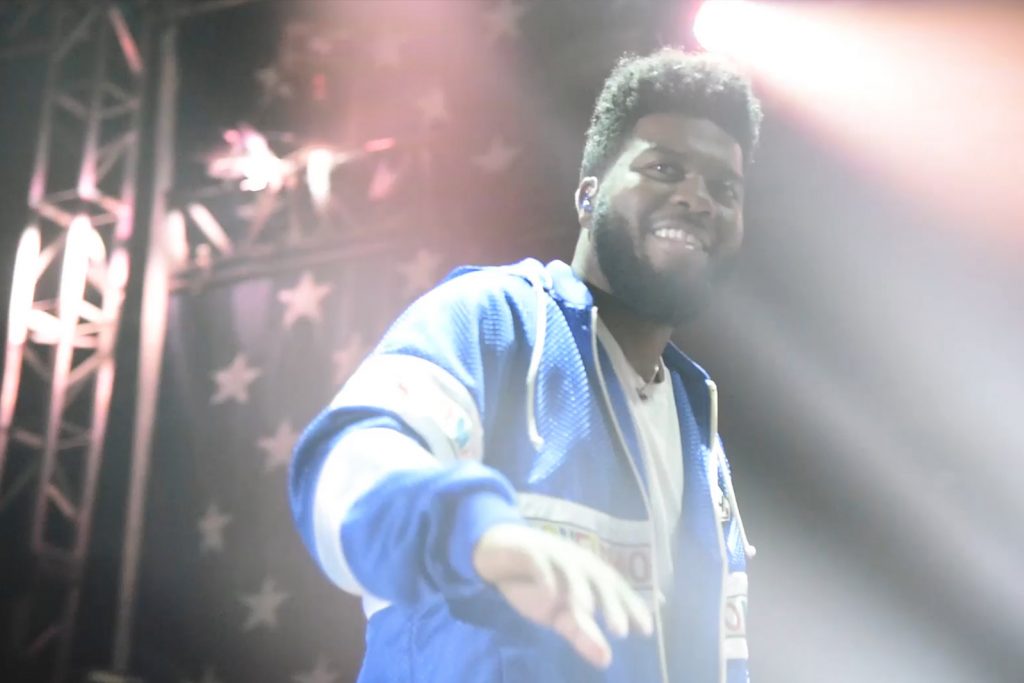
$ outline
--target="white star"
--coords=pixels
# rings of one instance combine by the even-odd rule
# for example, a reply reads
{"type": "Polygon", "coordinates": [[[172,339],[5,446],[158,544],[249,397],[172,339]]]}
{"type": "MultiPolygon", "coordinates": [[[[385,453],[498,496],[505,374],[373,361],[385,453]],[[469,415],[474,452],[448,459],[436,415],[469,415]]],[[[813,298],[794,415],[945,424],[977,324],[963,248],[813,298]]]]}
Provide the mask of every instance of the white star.
{"type": "MultiPolygon", "coordinates": [[[[202,678],[196,683],[221,683],[220,679],[216,675],[213,668],[209,666],[204,668],[202,678]]],[[[182,683],[192,683],[191,679],[182,679],[182,683]]]]}
{"type": "Polygon", "coordinates": [[[197,525],[201,535],[201,552],[214,551],[221,552],[224,548],[224,529],[232,519],[231,515],[222,513],[215,503],[211,503],[197,525]]]}
{"type": "Polygon", "coordinates": [[[276,590],[274,580],[268,577],[264,581],[259,593],[240,596],[240,600],[247,605],[250,611],[243,626],[243,631],[248,631],[260,625],[265,625],[272,630],[277,627],[277,611],[283,601],[289,596],[285,593],[276,590]]]}
{"type": "Polygon", "coordinates": [[[340,385],[349,377],[359,362],[366,354],[366,346],[361,336],[357,332],[349,337],[344,347],[334,352],[332,356],[335,372],[335,383],[340,385]]]}
{"type": "Polygon", "coordinates": [[[287,465],[299,434],[293,430],[290,421],[286,420],[279,424],[273,436],[263,438],[258,441],[258,446],[266,452],[264,468],[267,473],[287,465]]]}
{"type": "Polygon", "coordinates": [[[440,262],[440,258],[434,253],[425,249],[419,249],[413,259],[401,264],[398,268],[402,275],[404,282],[404,295],[408,295],[422,293],[437,283],[437,273],[440,262]]]}
{"type": "Polygon", "coordinates": [[[494,174],[507,170],[519,155],[519,149],[507,145],[501,137],[494,137],[485,152],[473,158],[473,163],[487,173],[494,174]]]}
{"type": "Polygon", "coordinates": [[[435,86],[416,100],[416,105],[422,116],[425,125],[429,126],[433,124],[446,122],[449,118],[444,93],[440,88],[435,86]]]}
{"type": "Polygon", "coordinates": [[[278,300],[286,305],[283,323],[286,328],[290,328],[298,319],[305,318],[318,322],[322,320],[320,305],[321,301],[333,288],[329,285],[317,285],[310,271],[304,271],[297,285],[291,289],[285,289],[278,292],[278,300]]]}
{"type": "Polygon", "coordinates": [[[529,7],[524,4],[507,0],[499,0],[485,10],[484,21],[489,39],[492,43],[504,36],[514,40],[520,36],[520,20],[529,7]]]}
{"type": "Polygon", "coordinates": [[[388,67],[399,68],[402,64],[403,59],[401,53],[402,49],[407,41],[406,37],[394,34],[379,34],[372,45],[372,53],[374,64],[379,67],[388,67]]]}
{"type": "Polygon", "coordinates": [[[296,683],[335,683],[338,679],[338,675],[329,669],[327,663],[323,657],[318,657],[315,668],[311,671],[294,675],[292,679],[296,683]]]}
{"type": "Polygon", "coordinates": [[[249,366],[243,353],[238,353],[233,360],[230,365],[213,373],[217,385],[217,389],[210,402],[215,405],[233,399],[242,404],[246,404],[249,399],[249,385],[262,374],[261,370],[249,366]]]}

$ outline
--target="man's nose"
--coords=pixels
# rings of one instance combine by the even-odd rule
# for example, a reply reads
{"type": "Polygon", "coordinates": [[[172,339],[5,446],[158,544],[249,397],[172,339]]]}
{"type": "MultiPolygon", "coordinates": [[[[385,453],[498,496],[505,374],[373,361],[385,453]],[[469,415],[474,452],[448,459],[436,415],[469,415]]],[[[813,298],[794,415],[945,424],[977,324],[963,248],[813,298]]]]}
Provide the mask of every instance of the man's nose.
{"type": "Polygon", "coordinates": [[[685,206],[692,213],[712,216],[715,209],[715,204],[711,196],[703,175],[698,173],[688,173],[681,181],[676,184],[671,200],[675,204],[685,206]]]}

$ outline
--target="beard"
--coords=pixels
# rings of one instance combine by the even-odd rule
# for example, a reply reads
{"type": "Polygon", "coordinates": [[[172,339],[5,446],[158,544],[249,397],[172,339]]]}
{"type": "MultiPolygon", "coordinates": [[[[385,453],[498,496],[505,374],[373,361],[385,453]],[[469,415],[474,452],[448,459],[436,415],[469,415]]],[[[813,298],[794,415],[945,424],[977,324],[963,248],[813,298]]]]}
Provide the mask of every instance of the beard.
{"type": "MultiPolygon", "coordinates": [[[[592,217],[591,236],[599,265],[608,282],[612,295],[641,317],[652,322],[676,327],[696,317],[708,303],[713,287],[725,269],[714,261],[709,261],[707,275],[697,277],[681,269],[657,271],[650,262],[641,256],[642,251],[634,240],[628,225],[599,198],[592,217]]],[[[641,240],[647,233],[646,227],[641,226],[641,240]]]]}

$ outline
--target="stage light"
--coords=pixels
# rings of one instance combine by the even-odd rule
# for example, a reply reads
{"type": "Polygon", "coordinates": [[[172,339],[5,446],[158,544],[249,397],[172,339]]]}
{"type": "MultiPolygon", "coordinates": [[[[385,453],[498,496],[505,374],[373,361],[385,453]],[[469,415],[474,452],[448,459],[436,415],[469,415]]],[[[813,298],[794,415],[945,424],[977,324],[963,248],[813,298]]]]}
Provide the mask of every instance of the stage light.
{"type": "Polygon", "coordinates": [[[331,190],[331,174],[334,164],[334,154],[331,150],[324,148],[313,148],[307,153],[306,162],[306,182],[313,201],[317,208],[322,209],[328,202],[331,190]]]}
{"type": "Polygon", "coordinates": [[[760,8],[753,2],[746,0],[706,0],[699,8],[694,19],[693,32],[697,40],[706,51],[734,55],[741,48],[749,49],[750,44],[759,42],[764,34],[764,27],[759,25],[758,18],[760,8]]]}
{"type": "Polygon", "coordinates": [[[70,224],[64,248],[58,304],[58,316],[62,325],[62,334],[73,337],[75,324],[79,317],[81,304],[85,290],[86,280],[90,264],[103,254],[102,241],[96,232],[88,215],[80,214],[73,218],[70,224]]]}
{"type": "Polygon", "coordinates": [[[390,136],[386,138],[379,138],[368,141],[363,145],[363,150],[368,153],[374,153],[389,150],[394,148],[396,144],[396,140],[390,136]]]}
{"type": "Polygon", "coordinates": [[[240,180],[241,190],[257,192],[267,189],[276,191],[280,189],[291,170],[286,162],[277,156],[270,147],[266,137],[251,127],[244,126],[226,131],[223,137],[228,146],[213,153],[207,163],[207,172],[211,177],[226,180],[240,180]]]}
{"type": "Polygon", "coordinates": [[[9,307],[8,344],[17,345],[24,343],[28,330],[30,313],[32,308],[36,282],[39,274],[39,260],[41,244],[40,232],[36,226],[29,226],[22,235],[17,248],[9,307]]]}
{"type": "Polygon", "coordinates": [[[129,256],[128,251],[122,248],[116,250],[111,256],[107,269],[107,274],[106,291],[119,293],[123,292],[128,280],[129,272],[129,256]]]}
{"type": "Polygon", "coordinates": [[[902,190],[931,205],[940,199],[946,212],[956,212],[961,224],[985,227],[1014,241],[1021,240],[1024,204],[1013,201],[1020,160],[1007,140],[1021,139],[1021,95],[1019,80],[1005,65],[1020,63],[1022,12],[1015,4],[955,3],[932,9],[927,3],[770,2],[763,0],[705,0],[694,15],[693,34],[704,49],[727,58],[755,78],[758,91],[769,93],[776,107],[784,107],[828,135],[836,150],[879,178],[898,183],[902,190]],[[962,165],[964,158],[975,158],[984,149],[984,172],[962,179],[945,171],[962,165]],[[965,180],[971,184],[971,192],[962,188],[965,180]]]}
{"type": "Polygon", "coordinates": [[[97,184],[96,171],[95,164],[85,166],[78,180],[77,187],[77,192],[80,198],[87,200],[93,200],[99,195],[97,184]]]}

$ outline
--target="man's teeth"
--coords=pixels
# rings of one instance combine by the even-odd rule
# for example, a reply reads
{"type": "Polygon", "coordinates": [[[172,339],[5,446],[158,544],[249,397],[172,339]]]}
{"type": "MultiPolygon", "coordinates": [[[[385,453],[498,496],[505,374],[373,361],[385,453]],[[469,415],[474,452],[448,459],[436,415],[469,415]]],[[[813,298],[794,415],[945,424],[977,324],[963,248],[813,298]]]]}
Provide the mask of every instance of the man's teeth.
{"type": "Polygon", "coordinates": [[[699,240],[691,234],[681,229],[663,228],[654,230],[654,235],[659,238],[683,242],[685,245],[697,248],[704,248],[699,240]]]}

